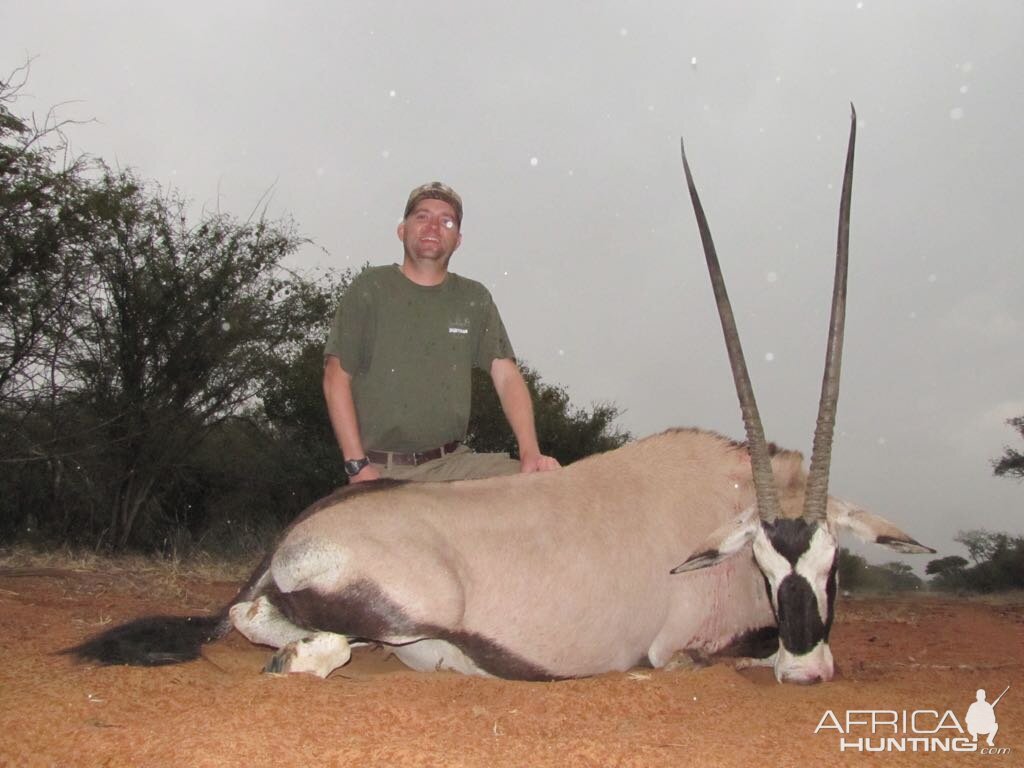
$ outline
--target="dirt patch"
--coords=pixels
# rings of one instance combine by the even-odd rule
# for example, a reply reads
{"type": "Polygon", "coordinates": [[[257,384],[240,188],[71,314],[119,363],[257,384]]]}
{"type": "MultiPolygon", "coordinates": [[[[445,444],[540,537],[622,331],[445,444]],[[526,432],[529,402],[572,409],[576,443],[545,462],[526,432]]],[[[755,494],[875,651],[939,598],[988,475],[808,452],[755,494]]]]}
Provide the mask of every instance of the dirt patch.
{"type": "MultiPolygon", "coordinates": [[[[283,678],[259,674],[270,652],[234,635],[205,649],[201,661],[150,669],[87,666],[57,653],[111,624],[148,614],[211,614],[234,595],[237,583],[155,569],[125,570],[0,569],[0,766],[342,766],[346,765],[475,766],[727,766],[880,765],[961,765],[983,755],[913,752],[870,755],[839,751],[840,738],[834,728],[813,733],[828,710],[842,720],[848,710],[952,710],[961,723],[978,687],[987,689],[990,701],[1008,685],[1012,687],[996,709],[1000,729],[994,744],[1011,752],[987,757],[986,765],[1021,765],[1024,743],[1024,598],[985,602],[929,597],[841,600],[831,642],[840,672],[833,683],[809,687],[780,686],[763,670],[740,673],[724,662],[698,670],[643,670],[559,683],[526,683],[407,671],[380,651],[359,651],[353,662],[323,681],[302,676],[283,678]]],[[[934,728],[937,719],[923,716],[920,722],[934,728]]],[[[871,735],[863,727],[848,738],[871,735]]],[[[946,728],[937,736],[960,736],[946,728]]]]}

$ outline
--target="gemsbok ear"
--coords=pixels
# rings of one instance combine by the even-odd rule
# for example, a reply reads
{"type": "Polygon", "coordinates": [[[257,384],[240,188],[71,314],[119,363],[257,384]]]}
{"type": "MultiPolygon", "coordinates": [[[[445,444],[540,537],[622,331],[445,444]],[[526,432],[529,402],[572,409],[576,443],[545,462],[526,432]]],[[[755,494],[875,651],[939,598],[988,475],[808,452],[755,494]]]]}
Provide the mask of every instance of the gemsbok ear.
{"type": "Polygon", "coordinates": [[[935,550],[920,543],[887,520],[860,507],[840,499],[829,497],[827,515],[830,523],[838,529],[849,531],[863,541],[882,545],[899,552],[911,554],[935,553],[935,550]]]}
{"type": "Polygon", "coordinates": [[[752,506],[739,515],[713,532],[695,549],[693,554],[684,562],[671,570],[670,574],[675,574],[702,569],[716,564],[737,553],[753,540],[761,523],[756,506],[752,506]]]}

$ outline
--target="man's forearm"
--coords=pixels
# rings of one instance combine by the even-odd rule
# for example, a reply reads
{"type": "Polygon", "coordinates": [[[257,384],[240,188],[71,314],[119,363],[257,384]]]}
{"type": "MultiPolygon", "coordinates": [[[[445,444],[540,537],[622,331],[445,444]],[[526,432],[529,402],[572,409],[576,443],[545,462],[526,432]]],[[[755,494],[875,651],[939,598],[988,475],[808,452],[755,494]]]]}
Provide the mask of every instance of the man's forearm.
{"type": "Polygon", "coordinates": [[[520,457],[540,454],[532,404],[528,389],[524,383],[519,387],[513,385],[505,398],[501,398],[503,410],[518,444],[520,457]]]}
{"type": "Polygon", "coordinates": [[[537,438],[531,398],[526,384],[514,362],[510,360],[495,360],[492,365],[492,377],[502,409],[516,438],[519,449],[520,457],[540,455],[540,451],[537,438]]]}
{"type": "Polygon", "coordinates": [[[323,384],[323,391],[331,425],[340,449],[345,459],[352,460],[364,457],[365,451],[362,443],[354,401],[351,389],[351,376],[341,367],[339,359],[329,355],[325,361],[323,384]]]}

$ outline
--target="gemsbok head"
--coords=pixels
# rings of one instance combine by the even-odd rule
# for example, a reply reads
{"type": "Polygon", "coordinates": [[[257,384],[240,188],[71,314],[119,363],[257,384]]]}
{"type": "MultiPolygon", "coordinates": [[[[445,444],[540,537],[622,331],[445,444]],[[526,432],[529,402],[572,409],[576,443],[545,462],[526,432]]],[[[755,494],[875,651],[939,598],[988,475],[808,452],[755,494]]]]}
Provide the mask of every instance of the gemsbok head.
{"type": "Polygon", "coordinates": [[[779,493],[773,476],[770,455],[712,236],[683,148],[682,157],[686,180],[697,220],[744,421],[756,495],[756,505],[711,535],[700,549],[671,572],[678,573],[711,566],[752,543],[754,557],[764,575],[769,597],[778,622],[779,648],[772,661],[777,679],[784,682],[813,683],[832,679],[835,669],[828,642],[837,590],[838,551],[837,530],[844,527],[899,551],[916,553],[935,551],[899,536],[888,536],[877,528],[885,522],[855,506],[828,496],[829,471],[839,389],[846,306],[850,212],[856,131],[856,112],[851,105],[851,126],[841,195],[836,264],[825,366],[811,461],[805,484],[793,484],[792,493],[779,493]]]}

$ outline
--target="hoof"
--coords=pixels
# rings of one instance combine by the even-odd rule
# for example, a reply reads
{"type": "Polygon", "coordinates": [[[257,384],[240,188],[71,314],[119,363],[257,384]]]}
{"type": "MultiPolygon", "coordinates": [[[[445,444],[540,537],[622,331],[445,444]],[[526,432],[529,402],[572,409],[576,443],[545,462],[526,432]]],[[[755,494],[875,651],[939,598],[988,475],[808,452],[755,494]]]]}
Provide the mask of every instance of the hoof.
{"type": "Polygon", "coordinates": [[[283,675],[283,674],[308,673],[324,679],[336,668],[348,662],[351,654],[350,648],[344,636],[328,633],[317,633],[288,643],[280,648],[271,658],[264,668],[264,673],[283,675]]]}
{"type": "Polygon", "coordinates": [[[291,662],[295,655],[295,642],[292,642],[274,653],[263,669],[264,673],[280,675],[288,674],[291,670],[291,662]]]}

